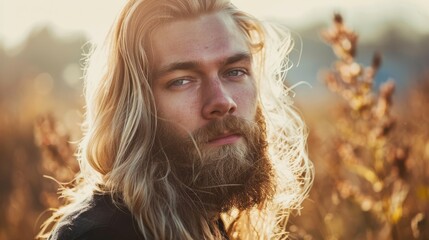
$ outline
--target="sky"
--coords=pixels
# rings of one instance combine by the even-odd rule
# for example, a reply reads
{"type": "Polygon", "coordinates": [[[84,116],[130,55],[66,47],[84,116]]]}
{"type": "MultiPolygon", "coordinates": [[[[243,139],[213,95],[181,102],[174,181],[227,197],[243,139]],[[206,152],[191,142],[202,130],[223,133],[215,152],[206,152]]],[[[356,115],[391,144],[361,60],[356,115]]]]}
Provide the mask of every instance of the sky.
{"type": "MultiPolygon", "coordinates": [[[[372,30],[374,35],[378,29],[385,19],[400,19],[410,26],[421,32],[429,33],[429,0],[423,0],[297,0],[232,0],[238,7],[260,18],[270,20],[279,20],[296,27],[309,25],[315,22],[329,22],[334,11],[340,12],[348,20],[348,24],[355,28],[365,30],[372,30]]],[[[124,4],[126,0],[35,0],[0,0],[0,44],[9,48],[19,45],[25,38],[31,30],[48,25],[52,26],[59,35],[68,35],[82,32],[91,39],[97,41],[104,37],[105,33],[124,4]]]]}

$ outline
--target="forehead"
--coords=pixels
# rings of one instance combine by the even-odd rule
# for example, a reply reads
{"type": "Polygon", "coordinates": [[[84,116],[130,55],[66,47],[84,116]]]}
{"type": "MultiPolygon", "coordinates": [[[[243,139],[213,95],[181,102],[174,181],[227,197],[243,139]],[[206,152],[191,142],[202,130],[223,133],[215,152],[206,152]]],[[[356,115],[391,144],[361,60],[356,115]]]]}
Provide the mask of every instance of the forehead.
{"type": "Polygon", "coordinates": [[[243,34],[230,16],[225,13],[217,12],[200,16],[195,18],[185,19],[165,24],[155,31],[152,38],[153,54],[156,68],[176,62],[196,61],[201,62],[210,62],[219,61],[238,53],[249,52],[248,44],[243,34]]]}

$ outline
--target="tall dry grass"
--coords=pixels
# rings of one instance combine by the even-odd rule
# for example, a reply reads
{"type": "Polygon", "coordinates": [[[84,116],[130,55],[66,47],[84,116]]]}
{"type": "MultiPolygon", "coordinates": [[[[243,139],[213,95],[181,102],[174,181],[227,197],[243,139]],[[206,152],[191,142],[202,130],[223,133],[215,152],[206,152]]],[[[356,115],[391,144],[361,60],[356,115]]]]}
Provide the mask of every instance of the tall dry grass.
{"type": "Polygon", "coordinates": [[[391,80],[382,83],[377,91],[374,90],[374,80],[378,70],[381,66],[381,54],[375,53],[371,66],[364,66],[356,62],[355,57],[357,51],[358,35],[345,26],[341,15],[336,14],[331,28],[322,32],[322,37],[332,48],[337,58],[330,71],[325,72],[323,79],[330,91],[342,98],[341,104],[336,107],[333,116],[324,115],[329,119],[322,130],[317,124],[311,127],[315,132],[311,138],[310,146],[311,158],[315,161],[316,178],[313,190],[300,218],[292,219],[290,230],[295,239],[429,239],[429,157],[428,153],[429,147],[428,105],[429,77],[421,80],[419,85],[414,87],[409,96],[402,115],[394,115],[392,98],[396,84],[391,80]]]}

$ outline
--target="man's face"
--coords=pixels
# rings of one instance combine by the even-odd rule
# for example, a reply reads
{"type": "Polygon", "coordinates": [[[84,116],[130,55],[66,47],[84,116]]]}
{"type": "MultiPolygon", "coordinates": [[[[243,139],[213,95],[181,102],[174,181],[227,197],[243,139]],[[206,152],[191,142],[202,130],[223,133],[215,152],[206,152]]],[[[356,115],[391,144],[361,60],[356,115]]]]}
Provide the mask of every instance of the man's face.
{"type": "Polygon", "coordinates": [[[260,202],[268,196],[271,189],[271,167],[267,157],[264,121],[261,111],[257,107],[257,97],[254,76],[253,78],[251,53],[242,34],[228,15],[217,13],[195,18],[177,21],[163,26],[155,31],[152,40],[155,70],[152,85],[159,122],[157,136],[158,146],[172,162],[175,174],[204,204],[218,210],[224,210],[233,207],[245,208],[260,202]]]}
{"type": "MultiPolygon", "coordinates": [[[[169,121],[175,126],[178,133],[184,137],[214,120],[219,120],[228,115],[234,115],[247,120],[254,120],[256,109],[256,92],[252,69],[250,51],[241,32],[228,15],[221,13],[216,13],[195,18],[178,21],[164,25],[155,31],[152,39],[155,70],[152,86],[159,118],[169,121]]],[[[230,144],[236,144],[243,141],[241,137],[232,133],[226,132],[209,140],[208,145],[215,147],[230,144]]]]}

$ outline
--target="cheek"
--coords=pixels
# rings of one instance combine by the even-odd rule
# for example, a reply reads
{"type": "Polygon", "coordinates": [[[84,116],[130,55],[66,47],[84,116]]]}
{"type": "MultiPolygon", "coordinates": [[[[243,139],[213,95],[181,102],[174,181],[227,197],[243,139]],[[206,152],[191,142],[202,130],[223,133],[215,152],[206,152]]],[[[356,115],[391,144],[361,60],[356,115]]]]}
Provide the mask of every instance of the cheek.
{"type": "Polygon", "coordinates": [[[158,118],[164,120],[180,132],[180,135],[185,135],[187,131],[192,131],[198,127],[196,122],[198,118],[198,101],[192,96],[183,97],[177,96],[173,97],[165,96],[166,95],[155,98],[156,102],[158,118]]]}
{"type": "Polygon", "coordinates": [[[257,104],[257,94],[254,86],[250,86],[246,88],[242,88],[236,93],[237,109],[238,114],[245,118],[245,119],[252,120],[256,114],[257,104]]]}

